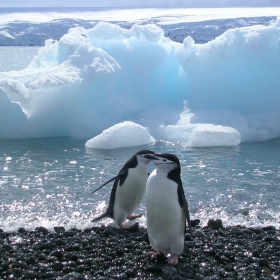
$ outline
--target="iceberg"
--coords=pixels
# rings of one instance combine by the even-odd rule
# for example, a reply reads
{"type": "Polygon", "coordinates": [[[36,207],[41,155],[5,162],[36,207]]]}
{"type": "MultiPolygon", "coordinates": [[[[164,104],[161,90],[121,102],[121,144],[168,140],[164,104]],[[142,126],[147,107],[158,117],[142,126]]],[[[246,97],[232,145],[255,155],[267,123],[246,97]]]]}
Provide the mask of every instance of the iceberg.
{"type": "Polygon", "coordinates": [[[140,125],[130,121],[126,121],[115,125],[105,130],[100,134],[94,137],[87,141],[85,145],[87,148],[106,149],[113,149],[125,147],[139,146],[144,145],[150,144],[155,142],[155,139],[151,136],[146,128],[140,125]]]}
{"type": "MultiPolygon", "coordinates": [[[[47,40],[27,68],[20,71],[0,72],[0,138],[60,137],[65,136],[92,140],[86,144],[109,149],[112,141],[105,142],[105,138],[114,139],[115,135],[122,135],[121,128],[127,131],[126,135],[150,131],[142,138],[147,144],[152,134],[155,140],[171,141],[186,146],[228,146],[237,145],[242,142],[267,140],[280,136],[280,97],[279,93],[280,83],[279,75],[280,71],[279,57],[280,23],[279,19],[267,26],[257,25],[227,30],[220,36],[204,44],[198,44],[190,37],[186,37],[182,43],[175,42],[165,36],[162,28],[152,24],[141,25],[136,24],[127,30],[117,25],[101,22],[89,29],[78,27],[72,28],[59,41],[47,40]],[[129,120],[133,120],[135,124],[125,123],[129,120]]],[[[130,143],[121,140],[115,144],[116,148],[125,145],[138,145],[133,137],[130,143]]]]}

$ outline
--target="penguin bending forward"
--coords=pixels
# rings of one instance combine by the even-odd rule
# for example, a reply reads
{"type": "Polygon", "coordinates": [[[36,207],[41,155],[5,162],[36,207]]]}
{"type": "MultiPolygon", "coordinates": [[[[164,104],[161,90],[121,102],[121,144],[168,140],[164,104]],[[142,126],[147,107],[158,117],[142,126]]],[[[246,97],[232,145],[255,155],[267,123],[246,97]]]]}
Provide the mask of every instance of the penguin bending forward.
{"type": "Polygon", "coordinates": [[[157,159],[153,156],[155,152],[148,150],[141,150],[132,156],[124,165],[120,171],[118,175],[112,178],[90,194],[90,195],[94,193],[101,188],[110,182],[114,180],[113,188],[112,188],[108,207],[106,211],[98,217],[91,221],[94,222],[101,219],[105,217],[109,217],[115,220],[119,227],[123,229],[126,229],[130,227],[123,224],[126,219],[131,220],[141,216],[132,214],[141,202],[146,190],[146,184],[148,176],[148,163],[153,159],[157,159]]]}
{"type": "Polygon", "coordinates": [[[151,252],[147,255],[153,260],[158,254],[168,254],[168,263],[172,265],[177,265],[179,256],[183,253],[184,247],[184,241],[187,219],[189,231],[191,229],[191,225],[188,204],[184,194],[181,177],[181,169],[179,159],[174,154],[153,154],[157,159],[152,160],[156,167],[156,168],[150,175],[147,181],[146,206],[147,229],[150,243],[152,247],[156,252],[151,252]]]}

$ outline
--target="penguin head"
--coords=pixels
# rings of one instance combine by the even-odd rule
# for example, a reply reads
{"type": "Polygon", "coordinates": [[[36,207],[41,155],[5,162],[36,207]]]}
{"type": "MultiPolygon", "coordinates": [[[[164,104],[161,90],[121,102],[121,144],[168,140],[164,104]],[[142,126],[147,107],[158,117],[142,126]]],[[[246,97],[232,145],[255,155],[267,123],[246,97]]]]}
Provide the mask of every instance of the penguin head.
{"type": "Polygon", "coordinates": [[[155,154],[156,153],[150,150],[142,150],[136,153],[136,154],[138,161],[142,161],[146,163],[150,162],[152,160],[158,159],[154,156],[155,154]]]}
{"type": "Polygon", "coordinates": [[[162,169],[170,171],[176,169],[178,169],[179,173],[181,170],[181,169],[179,160],[177,156],[173,154],[154,154],[154,157],[157,159],[152,159],[153,163],[157,166],[158,169],[162,169]]]}

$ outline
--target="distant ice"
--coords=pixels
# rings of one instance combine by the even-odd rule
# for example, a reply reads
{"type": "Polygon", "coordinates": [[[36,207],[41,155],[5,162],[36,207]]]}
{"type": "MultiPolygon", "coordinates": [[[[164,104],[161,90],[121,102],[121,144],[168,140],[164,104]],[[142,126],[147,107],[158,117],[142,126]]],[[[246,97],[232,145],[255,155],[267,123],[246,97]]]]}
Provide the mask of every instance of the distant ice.
{"type": "Polygon", "coordinates": [[[241,8],[189,8],[141,9],[123,9],[103,8],[99,9],[91,8],[69,9],[59,8],[59,12],[44,8],[35,9],[37,8],[25,9],[24,13],[18,9],[13,13],[13,8],[9,9],[10,12],[0,11],[0,46],[43,46],[46,39],[59,40],[71,28],[76,27],[91,28],[99,22],[108,22],[113,23],[127,29],[136,24],[147,24],[151,23],[159,26],[163,29],[166,36],[177,42],[182,42],[185,37],[192,36],[197,43],[204,43],[220,35],[227,29],[232,28],[258,24],[268,25],[271,20],[275,20],[275,17],[280,16],[280,8],[276,7],[248,8],[245,7],[241,8]]]}
{"type": "Polygon", "coordinates": [[[151,136],[146,128],[138,124],[128,121],[126,121],[115,125],[103,131],[102,133],[87,141],[85,145],[87,148],[108,149],[114,149],[118,148],[127,147],[137,146],[149,144],[155,142],[155,139],[151,136]]]}
{"type": "MultiPolygon", "coordinates": [[[[129,30],[113,24],[100,23],[92,28],[87,29],[80,27],[71,28],[59,41],[47,40],[27,68],[21,71],[0,72],[0,138],[49,137],[67,136],[88,139],[93,138],[95,147],[110,148],[110,144],[103,144],[104,134],[99,135],[100,131],[110,128],[109,140],[121,132],[114,125],[130,120],[146,128],[156,140],[164,140],[188,146],[237,145],[241,142],[265,140],[280,137],[280,97],[279,93],[280,83],[279,75],[280,71],[279,57],[280,21],[278,20],[268,26],[260,25],[230,29],[215,39],[203,44],[198,44],[190,37],[185,38],[182,44],[165,37],[163,29],[155,25],[133,25],[129,30]]],[[[132,138],[125,143],[119,142],[115,147],[134,145],[136,139],[132,138]]],[[[148,134],[144,142],[148,144],[148,134]]],[[[134,131],[132,125],[129,130],[134,131]]]]}

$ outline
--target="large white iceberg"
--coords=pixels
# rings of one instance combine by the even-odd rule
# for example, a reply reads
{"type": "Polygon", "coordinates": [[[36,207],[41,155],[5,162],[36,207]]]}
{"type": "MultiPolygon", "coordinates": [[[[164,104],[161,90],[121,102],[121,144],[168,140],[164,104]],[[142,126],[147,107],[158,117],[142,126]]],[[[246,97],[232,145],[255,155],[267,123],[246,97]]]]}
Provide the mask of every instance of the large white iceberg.
{"type": "Polygon", "coordinates": [[[279,93],[280,83],[279,75],[280,71],[279,55],[280,19],[268,26],[260,25],[229,30],[219,37],[205,44],[196,44],[191,37],[186,38],[182,44],[174,42],[165,37],[162,29],[154,25],[135,25],[129,29],[124,29],[114,24],[100,23],[89,29],[73,28],[58,41],[47,40],[45,45],[27,68],[21,71],[0,72],[0,138],[45,137],[67,136],[88,139],[98,135],[102,130],[127,120],[133,120],[147,128],[156,140],[165,140],[177,142],[184,141],[184,145],[200,146],[217,145],[236,145],[241,141],[257,141],[280,137],[280,97],[279,93]],[[193,115],[188,122],[180,121],[186,102],[188,111],[193,115]]]}

